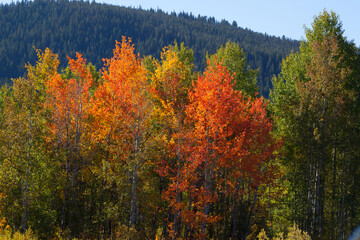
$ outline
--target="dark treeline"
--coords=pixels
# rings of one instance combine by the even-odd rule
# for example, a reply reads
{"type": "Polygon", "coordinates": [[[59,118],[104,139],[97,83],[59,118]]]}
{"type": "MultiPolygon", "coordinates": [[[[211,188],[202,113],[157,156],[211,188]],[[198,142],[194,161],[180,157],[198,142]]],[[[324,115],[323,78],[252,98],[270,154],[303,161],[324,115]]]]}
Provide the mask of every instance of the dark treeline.
{"type": "Polygon", "coordinates": [[[259,68],[258,83],[260,87],[260,94],[268,96],[272,76],[279,73],[281,60],[287,56],[292,50],[297,50],[300,42],[283,38],[269,36],[238,27],[236,22],[230,23],[224,20],[218,21],[212,17],[195,16],[190,13],[166,13],[160,10],[143,10],[79,1],[73,1],[61,0],[57,1],[41,0],[25,1],[0,6],[0,67],[0,82],[10,82],[10,78],[22,76],[25,72],[24,66],[26,62],[36,62],[36,54],[33,48],[42,49],[48,47],[58,54],[62,64],[66,59],[66,55],[74,56],[75,50],[81,53],[98,68],[102,66],[102,57],[110,57],[116,40],[120,40],[122,35],[131,37],[136,47],[136,51],[144,55],[151,55],[157,58],[160,57],[161,48],[176,41],[181,42],[194,50],[195,63],[199,71],[203,70],[206,64],[204,59],[207,52],[212,55],[222,45],[229,41],[237,42],[247,54],[248,65],[254,69],[259,68]]]}

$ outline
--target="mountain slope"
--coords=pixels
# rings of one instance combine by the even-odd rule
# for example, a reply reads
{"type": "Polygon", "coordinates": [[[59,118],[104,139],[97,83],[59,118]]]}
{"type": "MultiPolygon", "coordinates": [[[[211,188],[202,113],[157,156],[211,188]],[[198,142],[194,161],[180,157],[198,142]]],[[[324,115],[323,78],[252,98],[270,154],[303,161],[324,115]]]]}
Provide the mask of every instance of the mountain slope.
{"type": "Polygon", "coordinates": [[[194,50],[197,65],[199,69],[203,69],[205,65],[205,59],[206,53],[213,54],[220,46],[228,41],[233,41],[237,43],[247,52],[248,64],[253,68],[259,68],[259,77],[260,93],[267,97],[269,89],[271,76],[279,72],[281,60],[292,51],[298,49],[299,42],[283,38],[269,36],[237,27],[235,22],[231,24],[224,20],[219,22],[214,19],[185,13],[175,14],[176,13],[167,14],[161,11],[134,9],[103,4],[92,3],[80,1],[55,0],[37,0],[35,1],[25,1],[0,6],[0,82],[9,82],[10,78],[21,76],[25,72],[24,65],[27,61],[33,63],[36,59],[36,53],[32,47],[43,49],[48,47],[60,55],[60,59],[64,64],[67,55],[74,56],[76,51],[82,53],[87,59],[98,67],[102,67],[102,58],[111,56],[116,40],[121,40],[122,35],[132,38],[137,51],[142,55],[151,55],[158,58],[163,47],[176,41],[181,42],[194,50]]]}

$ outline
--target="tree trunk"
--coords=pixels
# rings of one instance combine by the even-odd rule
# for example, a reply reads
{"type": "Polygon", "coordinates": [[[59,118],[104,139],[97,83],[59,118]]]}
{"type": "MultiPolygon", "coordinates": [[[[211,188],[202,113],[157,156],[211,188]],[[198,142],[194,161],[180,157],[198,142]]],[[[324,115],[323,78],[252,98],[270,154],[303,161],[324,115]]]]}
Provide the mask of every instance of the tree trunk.
{"type": "Polygon", "coordinates": [[[135,166],[135,168],[133,171],[132,178],[132,182],[131,199],[131,203],[130,220],[130,227],[134,227],[136,223],[137,216],[136,211],[137,213],[137,209],[136,204],[137,204],[136,193],[137,182],[138,178],[137,169],[138,166],[135,166]]]}
{"type": "Polygon", "coordinates": [[[257,194],[258,188],[257,186],[255,196],[253,201],[251,209],[249,214],[247,226],[246,231],[244,236],[244,240],[245,238],[246,240],[249,233],[251,226],[252,217],[255,210],[255,208],[257,200],[257,194]]]}
{"type": "MultiPolygon", "coordinates": [[[[337,172],[336,164],[337,158],[336,160],[337,148],[336,149],[337,144],[335,142],[333,152],[334,150],[333,157],[333,168],[332,191],[331,217],[331,225],[334,226],[333,230],[331,231],[331,235],[330,235],[332,239],[335,239],[337,230],[337,225],[335,217],[336,207],[336,170],[337,172]]],[[[335,140],[336,142],[336,138],[335,136],[335,140]]]]}
{"type": "Polygon", "coordinates": [[[21,227],[21,228],[24,233],[27,229],[27,222],[28,204],[28,183],[27,179],[24,180],[23,193],[23,213],[21,227]]]}
{"type": "MultiPolygon", "coordinates": [[[[206,151],[205,172],[205,181],[204,185],[205,189],[205,193],[206,195],[210,195],[211,194],[212,168],[212,161],[210,160],[211,156],[211,147],[210,149],[211,140],[209,136],[209,130],[206,126],[206,138],[207,142],[206,151]]],[[[204,213],[207,218],[209,217],[210,213],[210,204],[211,203],[207,202],[204,209],[204,213]]],[[[207,226],[206,222],[205,222],[202,227],[203,235],[205,235],[207,226]]]]}
{"type": "Polygon", "coordinates": [[[27,135],[27,153],[26,158],[25,171],[26,175],[24,180],[23,193],[23,215],[22,220],[21,227],[24,232],[27,230],[27,223],[28,203],[28,181],[27,177],[31,176],[30,175],[30,167],[32,140],[32,112],[30,109],[29,114],[28,132],[27,135]]]}
{"type": "Polygon", "coordinates": [[[339,215],[339,224],[338,239],[344,239],[344,229],[345,203],[345,199],[347,191],[347,184],[346,179],[348,175],[349,171],[349,162],[350,162],[346,157],[344,153],[345,165],[345,172],[343,180],[342,193],[340,206],[339,215]]]}
{"type": "MultiPolygon", "coordinates": [[[[62,230],[65,230],[66,226],[66,215],[67,209],[68,193],[70,190],[69,183],[71,170],[70,161],[70,140],[69,121],[70,117],[68,113],[65,121],[66,137],[65,148],[66,154],[65,167],[66,175],[64,190],[63,188],[64,196],[62,210],[62,221],[61,226],[62,224],[62,230]]],[[[60,129],[59,129],[60,131],[62,130],[60,129]]]]}
{"type": "MultiPolygon", "coordinates": [[[[177,148],[176,152],[177,158],[177,179],[179,179],[180,175],[181,164],[180,145],[180,138],[178,134],[177,143],[177,148]]],[[[174,215],[174,234],[173,239],[175,239],[177,238],[179,234],[180,222],[179,215],[179,211],[176,211],[174,215]]],[[[179,182],[177,182],[176,191],[176,203],[179,203],[181,199],[181,195],[179,192],[179,182]]],[[[180,132],[180,121],[178,117],[177,126],[178,132],[180,132]]]]}
{"type": "Polygon", "coordinates": [[[312,177],[313,167],[312,163],[310,163],[309,170],[308,190],[307,197],[307,216],[306,229],[309,234],[310,234],[313,232],[312,225],[313,219],[312,208],[313,210],[312,201],[313,195],[312,188],[313,180],[312,182],[313,175],[312,177]]]}
{"type": "Polygon", "coordinates": [[[237,233],[237,221],[236,221],[238,216],[238,212],[237,197],[240,187],[240,185],[237,181],[236,187],[236,191],[233,202],[233,206],[232,221],[232,235],[231,239],[236,239],[237,233]]]}

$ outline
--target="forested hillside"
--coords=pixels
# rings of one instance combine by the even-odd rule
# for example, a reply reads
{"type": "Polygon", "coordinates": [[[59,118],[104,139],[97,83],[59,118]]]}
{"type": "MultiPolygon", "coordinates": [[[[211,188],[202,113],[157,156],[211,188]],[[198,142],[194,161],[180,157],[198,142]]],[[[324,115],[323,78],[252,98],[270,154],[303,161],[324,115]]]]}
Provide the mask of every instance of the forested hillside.
{"type": "Polygon", "coordinates": [[[222,45],[229,41],[237,42],[247,54],[248,65],[254,69],[259,69],[258,80],[260,87],[260,93],[267,96],[271,85],[271,76],[279,73],[281,60],[293,50],[298,51],[299,42],[283,38],[269,36],[238,27],[235,21],[230,24],[224,20],[218,21],[212,17],[194,16],[190,13],[165,13],[160,10],[143,10],[79,1],[58,0],[54,1],[46,0],[24,1],[0,6],[0,82],[10,82],[10,78],[22,76],[25,72],[24,64],[28,62],[34,63],[36,59],[36,53],[33,48],[42,49],[48,47],[58,55],[62,63],[66,61],[66,55],[74,56],[75,51],[79,52],[97,67],[102,66],[102,57],[110,57],[116,40],[120,40],[122,35],[131,37],[136,47],[136,51],[142,55],[151,55],[159,59],[162,47],[174,43],[174,39],[179,43],[184,42],[187,47],[193,49],[198,70],[203,70],[206,64],[206,53],[212,54],[222,45]]]}

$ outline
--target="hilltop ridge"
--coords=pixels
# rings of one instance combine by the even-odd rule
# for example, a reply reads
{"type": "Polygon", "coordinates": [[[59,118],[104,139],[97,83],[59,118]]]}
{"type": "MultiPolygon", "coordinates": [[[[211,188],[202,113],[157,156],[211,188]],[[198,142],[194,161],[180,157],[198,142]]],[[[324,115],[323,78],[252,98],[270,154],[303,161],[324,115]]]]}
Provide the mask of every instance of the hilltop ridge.
{"type": "Polygon", "coordinates": [[[207,53],[212,54],[222,45],[229,41],[237,42],[247,54],[248,65],[252,68],[259,68],[258,81],[261,95],[268,96],[272,76],[279,73],[281,61],[293,50],[297,51],[299,45],[298,41],[267,35],[238,27],[236,22],[230,23],[225,20],[217,21],[214,17],[195,16],[190,13],[166,13],[161,10],[146,10],[109,5],[92,2],[60,0],[55,1],[47,0],[36,0],[34,1],[23,1],[0,6],[0,63],[0,83],[10,82],[10,78],[22,76],[25,71],[24,65],[28,62],[33,63],[36,59],[36,53],[33,48],[43,49],[47,47],[59,54],[61,62],[65,62],[66,55],[74,56],[76,51],[81,53],[98,68],[102,68],[102,58],[110,57],[115,44],[115,40],[121,40],[122,35],[132,38],[137,52],[143,56],[148,55],[159,57],[162,48],[174,42],[184,42],[185,46],[193,48],[196,64],[199,70],[204,68],[207,53]]]}

